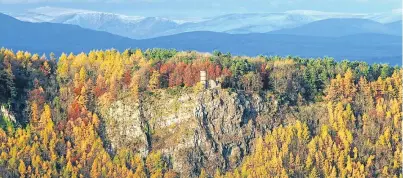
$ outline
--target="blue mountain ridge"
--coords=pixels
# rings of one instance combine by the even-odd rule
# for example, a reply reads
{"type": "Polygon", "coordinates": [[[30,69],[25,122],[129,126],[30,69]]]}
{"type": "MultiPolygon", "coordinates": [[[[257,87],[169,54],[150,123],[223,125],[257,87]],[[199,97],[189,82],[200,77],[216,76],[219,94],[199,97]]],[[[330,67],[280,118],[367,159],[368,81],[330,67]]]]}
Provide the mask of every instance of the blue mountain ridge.
{"type": "Polygon", "coordinates": [[[235,55],[247,55],[252,56],[261,55],[277,55],[284,56],[288,55],[304,57],[321,57],[328,56],[333,57],[337,60],[347,59],[352,60],[360,60],[372,63],[378,63],[401,64],[402,50],[402,40],[401,36],[374,33],[365,31],[365,33],[349,34],[345,36],[320,36],[288,34],[257,33],[243,34],[232,34],[202,31],[190,32],[173,35],[141,40],[135,40],[103,32],[86,29],[73,25],[50,23],[35,23],[23,22],[4,14],[0,14],[0,23],[2,26],[0,29],[0,46],[15,50],[26,50],[36,53],[48,53],[53,52],[57,54],[73,52],[73,53],[86,52],[95,49],[105,49],[114,48],[119,50],[123,50],[129,48],[174,48],[178,50],[194,50],[202,52],[210,52],[217,50],[224,52],[229,52],[235,55]]]}

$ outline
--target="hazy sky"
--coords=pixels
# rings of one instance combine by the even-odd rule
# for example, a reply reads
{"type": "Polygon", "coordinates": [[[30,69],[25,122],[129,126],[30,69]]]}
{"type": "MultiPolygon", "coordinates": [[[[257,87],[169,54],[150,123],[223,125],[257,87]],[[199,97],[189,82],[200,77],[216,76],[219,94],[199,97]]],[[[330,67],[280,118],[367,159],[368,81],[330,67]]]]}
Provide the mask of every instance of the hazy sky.
{"type": "Polygon", "coordinates": [[[402,0],[0,0],[0,12],[16,12],[43,6],[49,6],[71,8],[76,8],[125,14],[130,15],[153,16],[178,17],[206,17],[232,13],[245,13],[268,12],[281,12],[289,10],[313,10],[339,12],[369,13],[378,12],[386,12],[402,8],[402,0]]]}

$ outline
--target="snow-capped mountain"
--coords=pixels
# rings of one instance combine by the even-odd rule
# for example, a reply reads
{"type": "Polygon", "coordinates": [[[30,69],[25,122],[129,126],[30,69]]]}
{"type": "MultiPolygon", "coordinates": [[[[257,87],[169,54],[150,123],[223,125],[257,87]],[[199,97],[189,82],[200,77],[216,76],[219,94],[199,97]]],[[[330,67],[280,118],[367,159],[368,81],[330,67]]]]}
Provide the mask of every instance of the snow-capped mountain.
{"type": "Polygon", "coordinates": [[[80,27],[96,30],[109,32],[115,34],[132,38],[136,39],[152,37],[158,36],[161,31],[165,31],[174,28],[178,25],[176,22],[166,19],[154,17],[140,17],[136,18],[125,16],[118,15],[114,14],[100,13],[93,12],[95,13],[84,13],[70,14],[57,17],[50,22],[57,23],[72,24],[82,26],[80,27]]]}
{"type": "Polygon", "coordinates": [[[180,21],[176,21],[164,18],[154,17],[128,16],[119,14],[75,9],[71,9],[48,7],[43,7],[39,8],[33,9],[25,13],[21,14],[9,14],[20,20],[31,22],[47,22],[67,24],[77,25],[84,28],[101,31],[105,31],[110,33],[132,38],[137,39],[156,37],[162,31],[166,31],[175,27],[180,24],[180,21]]]}
{"type": "Polygon", "coordinates": [[[195,23],[185,23],[178,26],[178,28],[172,29],[164,33],[164,35],[170,35],[184,32],[201,31],[223,32],[235,34],[260,33],[264,33],[284,29],[293,28],[313,22],[327,19],[344,18],[373,20],[380,23],[388,23],[401,20],[401,14],[397,11],[388,13],[368,14],[333,13],[307,10],[298,10],[294,11],[288,11],[280,13],[261,13],[239,14],[230,14],[216,17],[195,23]]]}
{"type": "Polygon", "coordinates": [[[172,19],[157,17],[151,17],[131,16],[102,12],[74,9],[70,9],[50,7],[42,7],[33,9],[21,14],[9,14],[20,20],[32,22],[49,22],[78,25],[84,28],[107,32],[135,39],[144,39],[181,33],[185,32],[202,31],[224,32],[233,34],[264,33],[284,29],[293,28],[316,21],[334,18],[356,18],[373,20],[382,23],[389,23],[401,20],[401,9],[386,13],[366,14],[340,13],[326,12],[303,10],[288,11],[279,13],[260,13],[238,14],[231,14],[225,15],[193,21],[188,21],[180,19],[172,19]]]}

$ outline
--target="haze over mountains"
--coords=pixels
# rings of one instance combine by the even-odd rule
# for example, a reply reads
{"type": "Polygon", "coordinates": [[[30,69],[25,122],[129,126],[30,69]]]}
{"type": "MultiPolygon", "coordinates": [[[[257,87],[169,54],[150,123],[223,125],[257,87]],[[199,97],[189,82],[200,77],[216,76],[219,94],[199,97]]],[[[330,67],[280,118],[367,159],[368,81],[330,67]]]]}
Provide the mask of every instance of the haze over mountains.
{"type": "Polygon", "coordinates": [[[0,36],[0,45],[15,50],[26,50],[39,53],[85,52],[95,49],[102,49],[115,48],[121,50],[129,48],[174,48],[178,50],[196,50],[202,52],[210,52],[217,50],[238,55],[279,55],[283,56],[290,55],[304,57],[319,57],[330,56],[338,60],[346,59],[355,60],[363,60],[370,63],[376,62],[378,63],[401,64],[402,50],[402,40],[401,33],[402,25],[401,16],[396,16],[396,13],[382,14],[350,14],[328,13],[309,11],[293,11],[282,13],[252,14],[233,14],[207,19],[188,22],[163,18],[149,17],[136,17],[88,11],[58,9],[48,7],[36,9],[36,16],[32,11],[30,15],[13,15],[20,20],[4,14],[0,14],[0,33],[8,35],[0,36]],[[150,39],[142,39],[151,36],[160,36],[150,39]],[[134,36],[141,38],[135,40],[134,36]]]}
{"type": "Polygon", "coordinates": [[[77,25],[86,28],[101,31],[105,31],[110,33],[135,39],[143,39],[182,33],[184,32],[203,31],[221,32],[235,34],[264,33],[297,27],[314,22],[318,22],[317,26],[328,25],[335,22],[334,26],[357,24],[354,21],[342,22],[326,21],[324,25],[322,20],[338,18],[339,19],[353,18],[360,23],[373,23],[377,25],[372,25],[366,26],[365,32],[372,32],[390,34],[394,34],[380,26],[397,21],[401,21],[401,10],[396,10],[391,12],[367,14],[322,12],[318,11],[300,10],[277,13],[260,13],[238,14],[231,14],[208,18],[187,20],[179,19],[172,19],[157,17],[149,17],[133,16],[76,9],[71,9],[51,7],[39,7],[41,8],[32,9],[22,13],[14,14],[9,14],[22,21],[35,22],[47,22],[77,25]]]}
{"type": "Polygon", "coordinates": [[[402,24],[401,20],[396,22],[388,23],[383,24],[381,23],[366,19],[348,18],[332,18],[313,22],[308,24],[293,28],[289,29],[285,29],[274,31],[269,33],[276,34],[283,34],[296,35],[313,36],[336,37],[351,35],[367,33],[387,34],[392,35],[398,35],[398,36],[402,34],[401,28],[402,24]]]}

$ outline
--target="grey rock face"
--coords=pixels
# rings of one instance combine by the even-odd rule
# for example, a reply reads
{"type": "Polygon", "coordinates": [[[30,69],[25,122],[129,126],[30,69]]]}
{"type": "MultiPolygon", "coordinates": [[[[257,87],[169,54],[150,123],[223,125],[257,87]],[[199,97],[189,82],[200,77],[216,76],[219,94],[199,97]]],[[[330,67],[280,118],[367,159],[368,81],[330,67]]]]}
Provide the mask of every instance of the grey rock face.
{"type": "Polygon", "coordinates": [[[122,147],[128,147],[143,153],[150,151],[160,150],[166,155],[172,158],[173,169],[180,173],[182,177],[196,177],[202,168],[212,175],[216,169],[226,170],[233,169],[241,163],[245,155],[249,154],[252,149],[253,139],[280,123],[275,115],[278,107],[275,101],[255,94],[231,93],[224,89],[211,89],[198,93],[181,93],[176,96],[161,92],[145,97],[139,105],[128,101],[119,101],[112,104],[105,116],[107,135],[114,149],[122,147]]]}
{"type": "Polygon", "coordinates": [[[105,124],[107,125],[106,133],[113,149],[124,147],[131,147],[137,150],[141,153],[146,154],[148,151],[148,144],[146,135],[144,133],[144,124],[141,119],[139,110],[138,105],[125,105],[122,101],[118,101],[111,106],[107,114],[108,118],[114,118],[112,119],[107,119],[105,124]]]}

